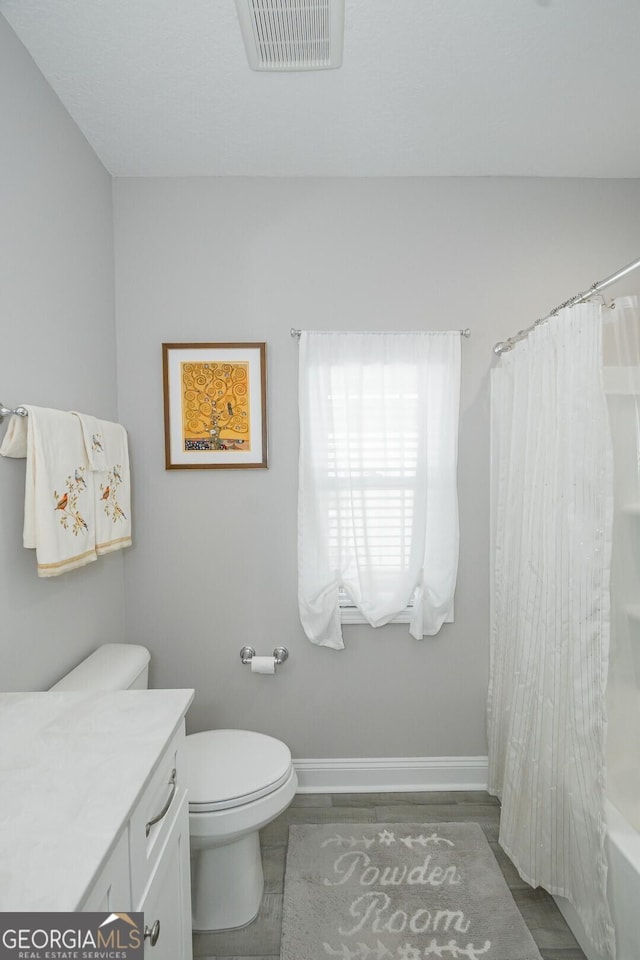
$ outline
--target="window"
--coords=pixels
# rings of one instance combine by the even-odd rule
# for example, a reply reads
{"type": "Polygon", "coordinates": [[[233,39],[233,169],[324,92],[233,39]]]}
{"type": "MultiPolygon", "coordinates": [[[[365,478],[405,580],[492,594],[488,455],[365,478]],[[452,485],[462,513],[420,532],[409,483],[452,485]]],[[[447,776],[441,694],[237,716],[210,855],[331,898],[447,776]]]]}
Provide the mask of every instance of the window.
{"type": "MultiPolygon", "coordinates": [[[[327,399],[336,429],[329,435],[327,485],[329,548],[330,566],[338,568],[341,558],[348,550],[361,555],[363,564],[377,580],[382,591],[409,564],[414,502],[414,487],[417,469],[418,436],[413,425],[404,424],[403,410],[416,402],[415,385],[411,382],[413,370],[407,368],[398,392],[388,396],[376,391],[374,385],[367,386],[367,371],[333,369],[336,383],[327,399]],[[363,419],[356,431],[347,429],[350,398],[344,391],[344,384],[356,381],[363,376],[363,419]],[[383,426],[386,421],[395,425],[387,438],[383,426]]],[[[338,589],[342,622],[367,622],[365,617],[343,585],[338,589]]],[[[406,606],[413,605],[413,593],[406,606]]],[[[408,620],[408,613],[398,615],[408,620]]]]}
{"type": "Polygon", "coordinates": [[[451,614],[457,566],[457,500],[455,484],[459,382],[459,334],[301,334],[300,381],[301,434],[299,516],[300,610],[306,633],[313,642],[342,647],[341,622],[369,622],[373,627],[398,619],[411,623],[413,636],[436,631],[451,614]]]}

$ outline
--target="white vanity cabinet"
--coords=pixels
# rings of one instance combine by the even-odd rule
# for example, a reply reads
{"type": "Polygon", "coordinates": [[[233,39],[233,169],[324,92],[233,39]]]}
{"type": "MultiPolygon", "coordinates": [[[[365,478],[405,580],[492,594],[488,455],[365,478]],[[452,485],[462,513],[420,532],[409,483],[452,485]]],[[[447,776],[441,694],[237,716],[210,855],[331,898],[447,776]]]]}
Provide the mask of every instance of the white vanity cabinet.
{"type": "Polygon", "coordinates": [[[132,815],[129,828],[132,898],[133,911],[143,911],[145,923],[145,955],[156,960],[192,960],[188,801],[185,786],[184,751],[184,729],[181,729],[163,756],[132,815]]]}
{"type": "Polygon", "coordinates": [[[0,911],[42,911],[143,912],[146,931],[145,958],[152,960],[192,960],[188,802],[186,789],[184,717],[193,696],[193,690],[132,691],[87,694],[75,692],[0,694],[0,768],[3,784],[3,814],[0,819],[0,911]]]}
{"type": "Polygon", "coordinates": [[[152,960],[192,960],[188,800],[185,785],[184,754],[184,723],[182,725],[159,760],[116,843],[113,851],[78,908],[84,911],[113,912],[143,912],[145,928],[145,956],[152,960]]]}
{"type": "Polygon", "coordinates": [[[183,803],[177,814],[165,848],[154,870],[142,901],[134,908],[144,912],[145,926],[145,958],[152,960],[191,960],[192,954],[188,807],[183,803]]]}

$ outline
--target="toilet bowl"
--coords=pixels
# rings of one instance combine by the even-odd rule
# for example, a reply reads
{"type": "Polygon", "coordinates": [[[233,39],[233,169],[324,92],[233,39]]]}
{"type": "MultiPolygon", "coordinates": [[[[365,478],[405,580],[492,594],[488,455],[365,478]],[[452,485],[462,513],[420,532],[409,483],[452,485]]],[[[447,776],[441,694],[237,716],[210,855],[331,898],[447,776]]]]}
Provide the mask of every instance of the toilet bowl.
{"type": "MultiPolygon", "coordinates": [[[[297,789],[297,779],[288,746],[275,738],[245,730],[213,730],[186,736],[186,758],[191,857],[193,929],[213,931],[244,926],[255,918],[260,906],[264,884],[258,831],[282,813],[290,803],[297,789]]],[[[150,655],[146,647],[130,644],[104,644],[50,689],[59,691],[72,690],[102,691],[125,689],[143,689],[147,686],[150,655]]]]}
{"type": "Polygon", "coordinates": [[[194,930],[217,930],[242,926],[252,921],[259,912],[264,883],[258,831],[286,809],[297,790],[297,779],[288,747],[280,741],[268,736],[244,730],[214,730],[187,736],[187,768],[192,876],[192,914],[194,930]]]}

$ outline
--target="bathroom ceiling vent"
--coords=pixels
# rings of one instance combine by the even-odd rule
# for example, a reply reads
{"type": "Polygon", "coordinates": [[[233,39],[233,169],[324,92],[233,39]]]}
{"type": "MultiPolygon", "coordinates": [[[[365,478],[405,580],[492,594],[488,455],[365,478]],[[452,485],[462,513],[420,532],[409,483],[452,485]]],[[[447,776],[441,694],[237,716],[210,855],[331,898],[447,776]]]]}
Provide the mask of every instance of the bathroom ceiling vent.
{"type": "Polygon", "coordinates": [[[344,0],[235,0],[249,63],[252,69],[260,71],[295,71],[328,69],[340,67],[342,63],[344,26],[344,0]]]}

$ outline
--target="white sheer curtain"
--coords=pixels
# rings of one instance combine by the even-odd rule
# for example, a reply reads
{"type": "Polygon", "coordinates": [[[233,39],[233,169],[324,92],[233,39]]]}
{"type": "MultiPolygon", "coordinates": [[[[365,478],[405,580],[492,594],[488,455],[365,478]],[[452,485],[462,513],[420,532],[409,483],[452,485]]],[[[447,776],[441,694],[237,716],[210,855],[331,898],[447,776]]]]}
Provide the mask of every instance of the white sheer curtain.
{"type": "Polygon", "coordinates": [[[605,703],[609,639],[609,592],[612,510],[612,451],[602,379],[602,326],[600,305],[588,302],[563,311],[504,355],[492,372],[492,521],[493,533],[491,663],[488,716],[489,790],[502,799],[500,843],[527,882],[567,898],[574,905],[595,948],[614,960],[614,936],[606,895],[607,866],[604,850],[605,703]]]}
{"type": "Polygon", "coordinates": [[[452,609],[458,562],[458,516],[456,483],[460,366],[460,333],[301,333],[299,385],[300,435],[298,523],[299,606],[302,624],[310,641],[338,649],[343,647],[339,603],[340,590],[344,591],[373,627],[386,624],[404,610],[413,597],[410,632],[415,638],[436,634],[452,609]]]}

